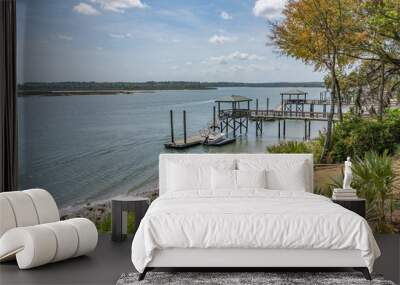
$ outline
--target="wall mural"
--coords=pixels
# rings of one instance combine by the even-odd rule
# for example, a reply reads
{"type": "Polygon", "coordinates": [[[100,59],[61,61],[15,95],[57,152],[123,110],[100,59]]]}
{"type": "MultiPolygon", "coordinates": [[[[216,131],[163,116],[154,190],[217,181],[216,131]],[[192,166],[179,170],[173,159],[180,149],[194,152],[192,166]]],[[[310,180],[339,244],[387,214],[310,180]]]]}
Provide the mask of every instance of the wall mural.
{"type": "Polygon", "coordinates": [[[365,69],[375,70],[367,63],[357,62],[340,74],[341,98],[332,93],[332,77],[327,69],[315,67],[312,61],[303,61],[301,55],[292,54],[279,44],[279,30],[275,24],[284,21],[280,1],[199,1],[93,0],[87,1],[17,0],[20,161],[20,189],[43,188],[51,192],[62,211],[64,217],[85,216],[93,219],[101,230],[108,231],[110,226],[110,198],[130,195],[158,196],[158,154],[167,152],[220,153],[313,152],[315,161],[315,192],[330,197],[334,188],[342,187],[344,162],[350,155],[352,162],[352,186],[360,197],[367,197],[367,215],[375,231],[400,232],[400,161],[398,149],[400,142],[400,122],[398,76],[387,76],[382,100],[377,102],[380,80],[359,80],[357,86],[353,84],[357,75],[361,78],[365,69]],[[331,146],[324,150],[329,120],[335,122],[331,146]],[[369,173],[369,178],[379,173],[375,181],[364,177],[362,173],[369,173]],[[379,118],[381,105],[385,113],[379,118]]]}

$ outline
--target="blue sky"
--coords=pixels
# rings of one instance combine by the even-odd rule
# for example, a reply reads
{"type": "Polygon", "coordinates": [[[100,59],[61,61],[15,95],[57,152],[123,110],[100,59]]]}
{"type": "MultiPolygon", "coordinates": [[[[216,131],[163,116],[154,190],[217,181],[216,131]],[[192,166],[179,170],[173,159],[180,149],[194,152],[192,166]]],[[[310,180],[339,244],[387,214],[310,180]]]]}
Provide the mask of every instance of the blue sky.
{"type": "Polygon", "coordinates": [[[134,0],[17,0],[18,58],[18,82],[39,81],[141,81],[157,80],[269,82],[282,81],[320,81],[323,76],[299,61],[280,55],[274,47],[266,46],[269,29],[267,19],[278,20],[285,0],[220,0],[216,1],[194,0],[172,0],[166,1],[134,0]]]}

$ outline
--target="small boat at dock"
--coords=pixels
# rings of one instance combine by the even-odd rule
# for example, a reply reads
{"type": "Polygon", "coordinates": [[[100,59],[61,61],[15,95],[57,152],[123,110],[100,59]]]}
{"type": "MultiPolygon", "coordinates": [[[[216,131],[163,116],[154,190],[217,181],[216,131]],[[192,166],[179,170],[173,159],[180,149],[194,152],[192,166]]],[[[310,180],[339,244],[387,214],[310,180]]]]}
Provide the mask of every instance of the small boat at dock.
{"type": "Polygon", "coordinates": [[[217,133],[213,132],[206,136],[204,141],[203,144],[207,146],[220,146],[235,142],[236,140],[236,138],[227,138],[224,133],[217,133]]]}

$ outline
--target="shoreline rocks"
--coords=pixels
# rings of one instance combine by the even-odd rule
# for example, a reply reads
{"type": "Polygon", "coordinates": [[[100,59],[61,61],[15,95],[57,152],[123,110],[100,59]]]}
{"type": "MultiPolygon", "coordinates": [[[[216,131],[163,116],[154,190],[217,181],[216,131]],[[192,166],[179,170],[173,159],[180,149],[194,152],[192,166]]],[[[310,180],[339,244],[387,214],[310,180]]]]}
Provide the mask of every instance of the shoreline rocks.
{"type": "MultiPolygon", "coordinates": [[[[83,205],[78,206],[73,208],[67,208],[61,209],[60,214],[60,219],[63,220],[74,218],[83,217],[89,219],[97,225],[105,218],[111,214],[111,202],[113,198],[109,198],[111,199],[105,201],[99,202],[89,202],[83,205]]],[[[141,192],[125,196],[128,197],[143,196],[151,199],[151,201],[158,197],[158,189],[153,189],[155,190],[141,192]]]]}

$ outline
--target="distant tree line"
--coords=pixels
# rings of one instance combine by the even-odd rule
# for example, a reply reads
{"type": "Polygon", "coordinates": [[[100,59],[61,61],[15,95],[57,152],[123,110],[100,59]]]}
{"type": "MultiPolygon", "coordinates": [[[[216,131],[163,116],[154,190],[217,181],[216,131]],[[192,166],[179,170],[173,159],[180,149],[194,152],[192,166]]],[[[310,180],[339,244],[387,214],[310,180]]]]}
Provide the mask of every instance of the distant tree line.
{"type": "Polygon", "coordinates": [[[295,83],[291,82],[261,83],[224,82],[204,82],[182,81],[149,81],[147,82],[29,82],[17,85],[19,92],[23,94],[29,91],[32,92],[67,91],[84,91],[107,90],[157,90],[168,90],[201,89],[212,89],[220,87],[323,87],[326,85],[322,82],[299,82],[295,83]]]}

